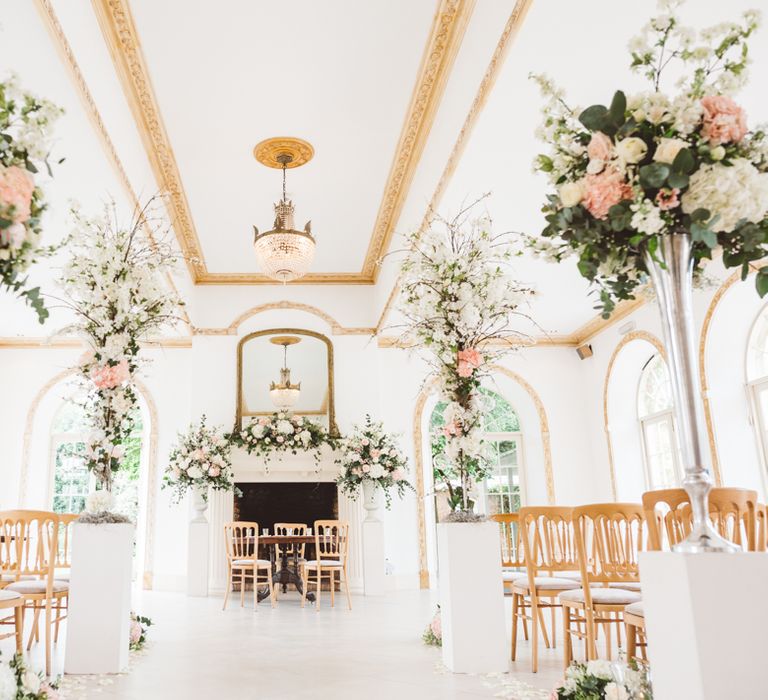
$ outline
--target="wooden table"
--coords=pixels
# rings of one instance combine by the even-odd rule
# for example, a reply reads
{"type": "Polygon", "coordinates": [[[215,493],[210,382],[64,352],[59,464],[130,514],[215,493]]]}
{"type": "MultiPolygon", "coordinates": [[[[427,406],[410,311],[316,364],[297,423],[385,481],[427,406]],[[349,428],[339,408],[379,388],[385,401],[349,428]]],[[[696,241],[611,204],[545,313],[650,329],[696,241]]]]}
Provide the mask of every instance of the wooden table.
{"type": "MultiPolygon", "coordinates": [[[[315,544],[316,540],[314,535],[260,535],[258,539],[259,545],[266,545],[270,547],[270,559],[273,571],[273,586],[280,585],[285,593],[289,584],[293,585],[299,593],[303,593],[303,587],[298,558],[298,545],[315,544]],[[280,562],[276,562],[278,546],[281,550],[280,562]],[[287,551],[290,547],[294,553],[290,556],[287,551]]],[[[261,601],[269,596],[269,586],[264,586],[258,593],[258,600],[261,601]]],[[[314,592],[308,592],[306,598],[311,602],[315,600],[314,592]]]]}

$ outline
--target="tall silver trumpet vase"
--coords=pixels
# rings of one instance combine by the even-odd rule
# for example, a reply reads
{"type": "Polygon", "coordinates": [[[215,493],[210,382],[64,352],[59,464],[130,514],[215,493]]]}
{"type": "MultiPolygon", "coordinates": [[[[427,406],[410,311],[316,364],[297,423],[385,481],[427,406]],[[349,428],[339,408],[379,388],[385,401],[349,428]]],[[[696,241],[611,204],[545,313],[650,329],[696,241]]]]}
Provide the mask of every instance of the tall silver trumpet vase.
{"type": "Polygon", "coordinates": [[[675,551],[688,553],[740,551],[739,547],[721,537],[713,528],[709,520],[708,495],[712,487],[712,480],[703,458],[704,453],[701,427],[703,423],[699,389],[699,375],[696,361],[692,304],[693,259],[691,238],[687,232],[677,231],[662,235],[655,258],[646,251],[645,259],[655,290],[661,316],[664,341],[667,352],[679,439],[685,473],[683,485],[689,496],[693,517],[692,532],[686,539],[673,547],[675,551]]]}

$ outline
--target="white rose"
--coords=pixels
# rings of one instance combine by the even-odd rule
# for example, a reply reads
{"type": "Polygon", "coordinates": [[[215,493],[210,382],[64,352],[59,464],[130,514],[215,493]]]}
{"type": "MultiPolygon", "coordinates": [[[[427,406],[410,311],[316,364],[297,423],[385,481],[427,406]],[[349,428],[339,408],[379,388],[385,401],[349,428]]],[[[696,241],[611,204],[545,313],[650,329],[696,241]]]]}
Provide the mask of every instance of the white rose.
{"type": "Polygon", "coordinates": [[[723,159],[726,153],[725,148],[721,145],[719,145],[711,149],[710,154],[711,158],[715,161],[719,161],[723,159]]]}
{"type": "Polygon", "coordinates": [[[604,689],[606,700],[629,700],[629,695],[625,688],[616,684],[614,681],[606,685],[604,689]]]}
{"type": "Polygon", "coordinates": [[[617,143],[615,148],[618,156],[624,163],[636,163],[643,159],[647,152],[647,145],[642,139],[634,137],[630,137],[622,140],[617,143]]]}
{"type": "Polygon", "coordinates": [[[368,476],[373,479],[378,479],[382,478],[385,474],[385,470],[383,466],[379,463],[375,463],[371,465],[368,476]]]}
{"type": "Polygon", "coordinates": [[[192,479],[198,479],[202,477],[203,473],[200,467],[195,465],[188,468],[187,475],[192,479]]]}
{"type": "Polygon", "coordinates": [[[16,223],[7,228],[7,234],[10,246],[13,251],[21,248],[26,238],[26,229],[22,223],[16,223]]]}
{"type": "Polygon", "coordinates": [[[577,205],[583,198],[583,188],[581,182],[572,182],[563,184],[559,189],[559,195],[561,202],[564,207],[572,207],[577,205]]]}
{"type": "Polygon", "coordinates": [[[613,679],[613,673],[612,664],[610,661],[597,659],[599,660],[594,660],[588,661],[586,670],[588,675],[592,675],[602,679],[611,680],[613,679]]]}
{"type": "Polygon", "coordinates": [[[41,683],[41,679],[37,674],[30,670],[26,670],[23,675],[22,680],[23,689],[27,694],[37,695],[40,689],[41,683]]]}
{"type": "Polygon", "coordinates": [[[689,146],[687,142],[680,139],[668,138],[662,138],[659,143],[653,156],[654,161],[668,164],[672,163],[680,150],[689,146]]]}

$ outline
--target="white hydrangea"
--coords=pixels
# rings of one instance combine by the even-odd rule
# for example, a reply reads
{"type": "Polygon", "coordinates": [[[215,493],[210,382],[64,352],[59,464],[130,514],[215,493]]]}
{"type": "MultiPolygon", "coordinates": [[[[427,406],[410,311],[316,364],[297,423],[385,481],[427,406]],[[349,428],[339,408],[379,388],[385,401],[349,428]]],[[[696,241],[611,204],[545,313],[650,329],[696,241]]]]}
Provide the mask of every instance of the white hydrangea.
{"type": "Polygon", "coordinates": [[[632,204],[631,208],[634,213],[630,222],[632,227],[636,230],[647,235],[652,235],[662,232],[665,226],[665,223],[661,215],[660,209],[653,204],[650,200],[646,199],[641,202],[632,204]]]}
{"type": "Polygon", "coordinates": [[[630,696],[625,687],[614,682],[610,682],[604,687],[605,696],[605,700],[630,700],[630,696]]]}
{"type": "Polygon", "coordinates": [[[284,420],[278,420],[276,427],[277,432],[285,435],[289,435],[294,433],[294,427],[291,421],[283,419],[284,420]]]}
{"type": "Polygon", "coordinates": [[[592,675],[602,679],[613,680],[614,677],[613,673],[612,662],[606,660],[599,659],[588,661],[586,671],[588,675],[592,675]]]}
{"type": "Polygon", "coordinates": [[[701,120],[703,115],[703,108],[700,101],[685,94],[681,94],[673,100],[670,111],[673,122],[673,127],[681,135],[686,136],[694,132],[701,120]]]}
{"type": "Polygon", "coordinates": [[[768,173],[759,172],[750,161],[744,158],[735,158],[730,166],[720,163],[704,164],[691,176],[688,191],[682,196],[682,210],[689,214],[700,208],[708,209],[713,216],[719,217],[712,225],[713,230],[720,232],[731,232],[741,218],[753,223],[759,223],[768,213],[768,173]]]}
{"type": "Polygon", "coordinates": [[[98,490],[90,493],[86,499],[85,508],[87,512],[94,513],[109,512],[114,506],[114,498],[110,492],[105,490],[98,490]]]}
{"type": "Polygon", "coordinates": [[[385,468],[381,464],[377,463],[373,463],[370,467],[370,471],[368,472],[368,476],[373,479],[379,479],[385,476],[385,468]]]}
{"type": "Polygon", "coordinates": [[[203,472],[201,468],[197,465],[193,465],[188,469],[187,473],[188,477],[194,480],[202,478],[203,472]]]}

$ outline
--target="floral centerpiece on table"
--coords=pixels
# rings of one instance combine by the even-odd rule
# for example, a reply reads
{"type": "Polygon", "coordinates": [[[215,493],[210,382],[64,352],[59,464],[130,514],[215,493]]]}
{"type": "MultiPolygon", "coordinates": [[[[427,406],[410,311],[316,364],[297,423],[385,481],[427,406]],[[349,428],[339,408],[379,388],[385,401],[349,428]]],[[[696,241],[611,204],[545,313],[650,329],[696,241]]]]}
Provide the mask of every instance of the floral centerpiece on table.
{"type": "Polygon", "coordinates": [[[564,683],[552,691],[552,700],[652,700],[652,694],[646,666],[628,665],[623,662],[614,663],[606,660],[592,660],[585,663],[574,662],[566,671],[564,683]]]}
{"type": "Polygon", "coordinates": [[[36,311],[41,324],[49,315],[40,295],[39,287],[26,288],[27,278],[22,276],[36,258],[51,252],[40,245],[41,217],[46,207],[41,189],[34,179],[42,165],[51,173],[48,161],[52,126],[63,111],[51,103],[22,90],[14,77],[0,82],[0,287],[18,294],[36,311]]]}
{"type": "Polygon", "coordinates": [[[63,303],[77,316],[77,322],[63,330],[76,332],[88,342],[89,349],[80,360],[78,367],[79,374],[88,391],[84,409],[92,429],[86,445],[86,464],[106,490],[111,490],[113,475],[121,466],[125,451],[125,444],[134,427],[138,401],[134,380],[141,363],[140,342],[154,332],[178,319],[183,303],[174,290],[169,290],[165,277],[178,260],[164,231],[160,231],[148,215],[152,200],[137,213],[127,227],[118,222],[114,206],[100,218],[88,219],[73,211],[76,226],[67,246],[72,255],[62,273],[63,303]]]}
{"type": "MultiPolygon", "coordinates": [[[[647,253],[655,257],[663,234],[682,231],[690,233],[696,270],[720,247],[725,267],[740,267],[745,279],[753,262],[767,256],[768,247],[768,125],[749,130],[744,109],[730,96],[747,82],[748,37],[758,28],[758,12],[746,12],[741,23],[727,22],[699,32],[682,26],[675,12],[680,0],[665,0],[659,3],[664,13],[652,19],[630,43],[631,70],[649,79],[651,90],[635,93],[615,92],[610,105],[594,105],[580,111],[568,105],[563,92],[544,76],[533,76],[547,100],[538,136],[549,145],[549,153],[538,156],[533,167],[545,173],[554,189],[543,209],[548,223],[541,236],[528,238],[528,245],[556,262],[575,254],[579,270],[599,290],[599,307],[607,318],[619,300],[631,299],[648,278],[647,253]],[[672,95],[662,90],[662,76],[679,67],[678,93],[672,95]]],[[[768,293],[768,267],[757,270],[756,285],[761,297],[768,293]]]]}
{"type": "Polygon", "coordinates": [[[79,522],[87,524],[98,524],[131,523],[131,519],[122,514],[113,512],[115,505],[115,499],[111,492],[104,489],[100,489],[91,492],[87,497],[85,501],[85,507],[78,519],[79,522]]]}
{"type": "Polygon", "coordinates": [[[431,621],[425,630],[422,636],[422,641],[429,646],[433,646],[442,647],[442,636],[441,613],[439,605],[431,621]]]}
{"type": "Polygon", "coordinates": [[[407,471],[407,461],[401,452],[393,436],[384,431],[382,422],[373,422],[370,415],[366,415],[365,424],[361,426],[354,426],[351,434],[341,440],[341,470],[337,481],[342,491],[354,499],[359,493],[361,486],[367,482],[373,484],[375,488],[381,488],[385,495],[387,508],[391,507],[391,490],[395,488],[401,499],[406,490],[414,488],[404,479],[407,471]]]}
{"type": "Polygon", "coordinates": [[[206,500],[208,488],[215,490],[231,490],[242,495],[235,485],[231,465],[231,444],[221,427],[213,427],[206,425],[206,418],[204,414],[198,425],[191,424],[187,432],[179,435],[177,444],[170,452],[168,464],[163,480],[163,488],[171,488],[175,493],[176,502],[181,500],[190,488],[198,489],[206,500]]]}
{"type": "Polygon", "coordinates": [[[148,628],[153,624],[151,619],[147,617],[138,615],[132,611],[130,614],[131,621],[130,626],[130,639],[129,646],[131,651],[138,651],[143,648],[147,640],[148,628]]]}
{"type": "Polygon", "coordinates": [[[338,446],[338,438],[330,433],[325,427],[307,418],[293,415],[286,411],[279,411],[269,416],[263,416],[252,421],[240,430],[236,430],[229,436],[232,444],[268,461],[274,453],[290,452],[295,455],[300,451],[308,451],[313,453],[316,463],[320,465],[322,445],[327,445],[334,449],[338,446]]]}
{"type": "Polygon", "coordinates": [[[452,519],[473,519],[468,496],[475,483],[487,477],[488,461],[485,454],[481,425],[484,402],[479,390],[482,378],[490,373],[490,367],[505,354],[530,341],[529,336],[513,327],[513,319],[531,321],[519,308],[533,292],[510,277],[509,263],[512,256],[511,234],[492,234],[489,218],[468,221],[468,209],[452,220],[436,219],[423,234],[415,233],[409,237],[410,249],[402,267],[399,308],[405,318],[403,342],[423,349],[438,381],[440,393],[448,404],[445,410],[445,453],[448,461],[443,471],[446,483],[458,496],[453,503],[452,519]]]}
{"type": "Polygon", "coordinates": [[[57,683],[47,681],[43,674],[35,672],[29,668],[21,654],[15,654],[8,663],[0,659],[0,700],[59,700],[60,694],[57,690],[57,683]]]}

